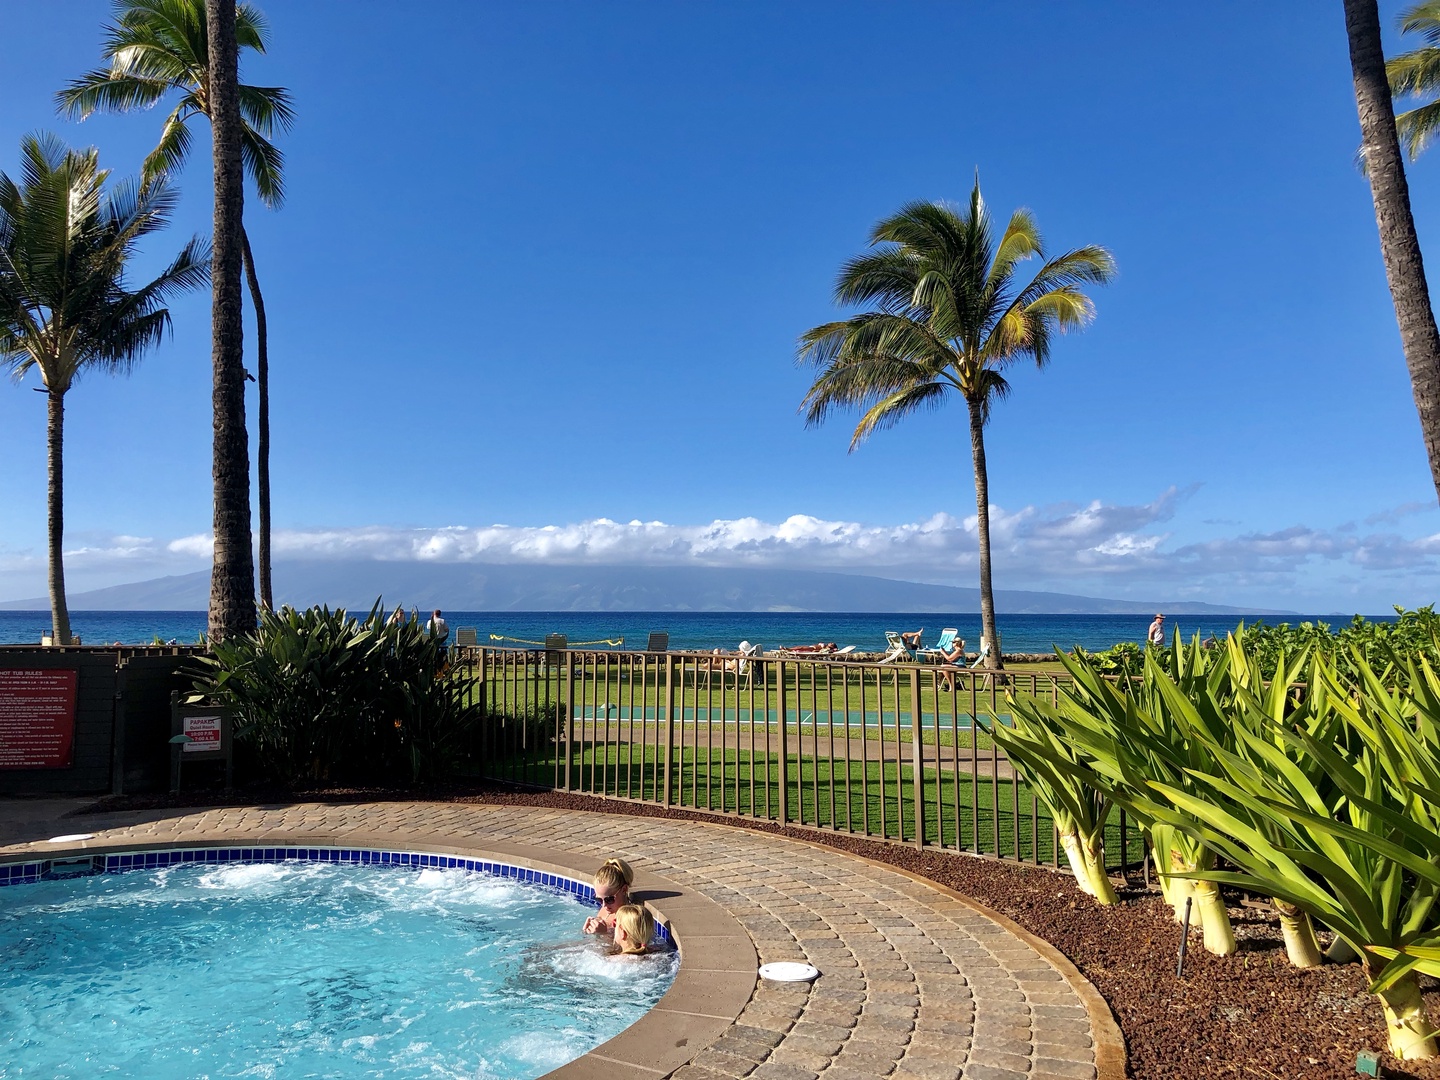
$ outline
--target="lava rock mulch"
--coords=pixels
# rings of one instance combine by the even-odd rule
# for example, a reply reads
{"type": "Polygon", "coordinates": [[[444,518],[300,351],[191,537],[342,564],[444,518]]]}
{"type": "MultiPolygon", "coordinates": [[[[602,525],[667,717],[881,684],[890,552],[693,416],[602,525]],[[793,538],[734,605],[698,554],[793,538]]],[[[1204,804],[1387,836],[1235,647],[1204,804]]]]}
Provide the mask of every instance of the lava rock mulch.
{"type": "MultiPolygon", "coordinates": [[[[1358,1051],[1381,1051],[1382,1077],[1440,1080],[1440,1062],[1402,1063],[1386,1055],[1383,1015],[1358,964],[1325,966],[1301,971],[1288,965],[1277,921],[1265,908],[1242,906],[1229,909],[1240,948],[1236,955],[1223,959],[1207,954],[1193,931],[1182,976],[1175,974],[1180,930],[1157,891],[1143,889],[1137,879],[1121,892],[1122,905],[1105,909],[1080,892],[1069,875],[992,859],[915,848],[810,829],[565,793],[471,788],[421,792],[366,791],[248,792],[240,799],[216,799],[216,793],[186,793],[184,797],[103,798],[90,809],[98,812],[188,806],[243,805],[282,801],[373,801],[389,798],[447,799],[466,802],[528,805],[725,823],[830,846],[933,880],[998,911],[1063,952],[1107,1000],[1125,1037],[1129,1076],[1145,1080],[1328,1080],[1355,1076],[1358,1051]]],[[[1440,983],[1423,979],[1430,1016],[1440,1018],[1440,983]]]]}

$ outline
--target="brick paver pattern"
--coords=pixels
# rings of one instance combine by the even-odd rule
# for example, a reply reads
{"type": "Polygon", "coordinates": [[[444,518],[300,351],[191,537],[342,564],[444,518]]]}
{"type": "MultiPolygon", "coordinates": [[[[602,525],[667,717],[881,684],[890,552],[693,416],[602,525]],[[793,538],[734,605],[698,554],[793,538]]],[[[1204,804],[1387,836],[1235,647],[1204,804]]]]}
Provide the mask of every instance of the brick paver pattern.
{"type": "MultiPolygon", "coordinates": [[[[532,808],[420,803],[383,803],[221,809],[157,818],[95,832],[118,843],[195,841],[263,836],[360,833],[369,838],[392,834],[395,842],[441,835],[453,844],[524,843],[602,858],[614,855],[704,894],[729,911],[751,934],[761,961],[809,961],[823,973],[812,985],[759,982],[751,1001],[724,1034],[674,1073],[675,1080],[818,1080],[869,1080],[880,1077],[938,1080],[1088,1080],[1095,1076],[1092,1029],[1085,1006],[1059,972],[1030,945],[981,912],[935,888],[837,852],[737,829],[668,820],[532,808]]],[[[0,851],[42,851],[44,844],[21,844],[0,851]]]]}

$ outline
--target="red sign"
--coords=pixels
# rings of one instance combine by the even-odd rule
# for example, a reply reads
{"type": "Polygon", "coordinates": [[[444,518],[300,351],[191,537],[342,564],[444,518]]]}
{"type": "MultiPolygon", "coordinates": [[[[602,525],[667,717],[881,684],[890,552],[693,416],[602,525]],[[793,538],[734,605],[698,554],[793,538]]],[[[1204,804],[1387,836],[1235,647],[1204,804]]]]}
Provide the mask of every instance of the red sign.
{"type": "Polygon", "coordinates": [[[72,764],[78,673],[75,669],[0,669],[0,769],[64,768],[72,764]]]}
{"type": "Polygon", "coordinates": [[[183,744],[183,752],[188,753],[210,753],[222,751],[222,739],[221,716],[185,716],[182,721],[182,733],[190,738],[190,742],[183,744]]]}

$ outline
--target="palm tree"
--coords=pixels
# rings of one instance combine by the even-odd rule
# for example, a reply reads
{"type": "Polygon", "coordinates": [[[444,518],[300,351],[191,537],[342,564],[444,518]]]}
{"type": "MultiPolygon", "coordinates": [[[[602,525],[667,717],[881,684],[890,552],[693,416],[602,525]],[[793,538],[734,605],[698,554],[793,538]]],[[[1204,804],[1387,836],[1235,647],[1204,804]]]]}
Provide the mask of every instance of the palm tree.
{"type": "Polygon", "coordinates": [[[1093,317],[1093,305],[1080,286],[1107,283],[1114,274],[1114,261],[1106,249],[1090,245],[1047,259],[1036,222],[1028,210],[1015,210],[997,244],[992,221],[982,199],[978,176],[964,212],[942,203],[911,202],[872,229],[870,250],[843,265],[834,294],[839,305],[875,305],[878,309],[809,329],[800,340],[798,362],[812,364],[819,371],[801,406],[809,426],[821,424],[834,408],[853,407],[863,411],[849,444],[852,451],[876,430],[889,427],[919,410],[939,406],[949,392],[959,393],[967,405],[976,490],[982,630],[991,645],[994,666],[1001,666],[991,578],[988,481],[983,434],[994,401],[1006,397],[1011,387],[1001,372],[1018,358],[1029,357],[1042,367],[1048,362],[1053,334],[1082,326],[1093,317]],[[1033,278],[1022,286],[1016,276],[1019,264],[1033,256],[1045,260],[1033,278]]]}
{"type": "Polygon", "coordinates": [[[170,293],[203,284],[208,275],[207,250],[200,239],[192,239],[160,276],[132,292],[125,282],[126,267],[139,239],[166,226],[176,199],[163,181],[147,185],[116,184],[107,196],[104,190],[109,173],[98,168],[97,150],[73,151],[49,134],[22,140],[20,183],[0,172],[0,363],[18,379],[36,368],[48,399],[48,574],[54,638],[61,645],[71,640],[63,567],[63,398],[79,376],[90,369],[124,374],[163,337],[171,321],[163,302],[170,293]]]}
{"type": "Polygon", "coordinates": [[[238,93],[238,53],[235,0],[205,0],[209,65],[208,100],[212,132],[214,191],[212,281],[212,370],[214,525],[214,554],[208,627],[213,641],[254,633],[256,620],[249,495],[248,443],[245,423],[241,276],[243,217],[242,121],[238,93]]]}
{"type": "MultiPolygon", "coordinates": [[[[1371,188],[1382,255],[1410,377],[1433,481],[1440,494],[1440,338],[1430,301],[1422,257],[1413,219],[1381,41],[1377,0],[1343,0],[1356,100],[1362,134],[1361,155],[1371,188]]],[[[1418,149],[1422,140],[1411,144],[1418,149]]]]}
{"type": "MultiPolygon", "coordinates": [[[[117,0],[117,20],[107,31],[101,54],[110,66],[87,73],[56,96],[62,113],[83,119],[97,111],[125,111],[153,106],[175,91],[180,99],[163,124],[160,142],[143,163],[143,176],[149,181],[181,169],[190,146],[189,120],[198,115],[211,116],[212,100],[205,0],[117,0]]],[[[242,85],[238,87],[241,122],[240,145],[243,162],[262,202],[273,210],[283,203],[283,154],[269,141],[276,129],[288,131],[294,116],[285,88],[242,85]]],[[[240,239],[244,269],[256,317],[257,357],[257,470],[259,530],[259,585],[261,601],[268,607],[273,607],[270,559],[270,516],[268,338],[265,308],[249,243],[242,224],[240,239]]],[[[263,14],[246,3],[235,7],[236,47],[264,54],[269,34],[263,14]]]]}

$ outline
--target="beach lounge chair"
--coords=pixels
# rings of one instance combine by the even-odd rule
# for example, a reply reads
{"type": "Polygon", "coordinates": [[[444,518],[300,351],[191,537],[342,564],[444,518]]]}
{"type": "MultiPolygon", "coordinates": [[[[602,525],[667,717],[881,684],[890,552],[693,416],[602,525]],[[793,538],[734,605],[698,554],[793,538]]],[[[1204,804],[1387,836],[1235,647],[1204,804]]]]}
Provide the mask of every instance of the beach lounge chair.
{"type": "Polygon", "coordinates": [[[563,672],[564,666],[564,655],[568,648],[568,640],[566,634],[555,633],[546,635],[544,644],[545,654],[543,664],[544,670],[548,670],[553,665],[557,671],[563,672]]]}
{"type": "Polygon", "coordinates": [[[887,654],[878,662],[882,664],[899,661],[913,661],[915,657],[914,651],[903,639],[900,632],[885,632],[887,643],[887,654]]]}
{"type": "Polygon", "coordinates": [[[944,628],[935,645],[918,650],[918,655],[921,660],[932,658],[943,659],[945,653],[952,649],[958,634],[958,628],[944,628]]]}
{"type": "Polygon", "coordinates": [[[654,631],[649,633],[647,644],[645,651],[651,653],[668,652],[668,632],[664,631],[654,631]]]}
{"type": "Polygon", "coordinates": [[[474,647],[478,645],[477,627],[456,627],[455,646],[465,646],[474,647]]]}
{"type": "Polygon", "coordinates": [[[747,688],[753,685],[753,671],[756,665],[755,658],[761,653],[761,645],[743,641],[739,645],[738,653],[734,655],[715,654],[710,658],[702,662],[698,670],[705,687],[709,688],[711,680],[718,674],[722,693],[725,686],[725,675],[732,672],[735,676],[735,687],[738,693],[743,678],[747,688]]]}

